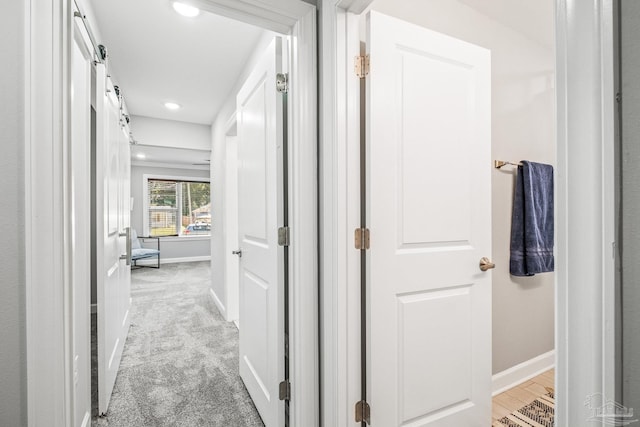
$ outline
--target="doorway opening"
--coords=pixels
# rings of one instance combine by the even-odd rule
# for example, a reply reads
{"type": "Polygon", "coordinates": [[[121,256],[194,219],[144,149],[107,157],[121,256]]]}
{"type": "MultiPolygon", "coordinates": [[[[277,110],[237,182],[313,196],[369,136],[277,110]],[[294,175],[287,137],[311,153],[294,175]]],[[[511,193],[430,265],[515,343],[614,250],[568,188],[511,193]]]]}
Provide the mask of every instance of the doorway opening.
{"type": "MultiPolygon", "coordinates": [[[[157,383],[144,390],[139,388],[145,381],[135,379],[136,369],[140,375],[144,353],[174,349],[189,350],[188,339],[170,332],[185,319],[167,323],[157,306],[165,306],[166,317],[178,307],[190,305],[170,292],[146,305],[154,287],[179,287],[181,278],[206,284],[198,290],[215,317],[202,323],[216,323],[218,319],[239,336],[235,345],[223,340],[217,343],[228,353],[218,361],[234,357],[240,367],[235,388],[251,397],[256,405],[236,412],[250,412],[247,425],[280,425],[317,417],[317,369],[303,370],[307,362],[317,359],[313,349],[294,337],[304,331],[317,336],[317,319],[308,315],[282,290],[290,269],[283,256],[289,246],[296,248],[291,265],[317,263],[313,241],[297,246],[297,239],[282,234],[288,203],[295,207],[314,192],[298,197],[283,192],[290,185],[295,189],[315,183],[313,168],[292,185],[285,170],[311,159],[300,160],[299,155],[315,148],[315,134],[299,129],[315,106],[306,102],[315,97],[314,71],[298,79],[292,90],[294,100],[300,101],[296,92],[311,96],[300,104],[301,110],[289,115],[282,102],[290,88],[282,85],[290,73],[309,68],[308,59],[315,57],[314,48],[298,49],[294,41],[307,40],[315,8],[295,1],[290,3],[302,16],[289,27],[251,16],[245,20],[263,25],[265,29],[210,13],[215,1],[192,16],[180,16],[181,8],[155,4],[121,5],[128,10],[127,19],[120,19],[118,5],[76,1],[74,32],[77,46],[84,45],[84,53],[73,58],[85,68],[72,75],[74,87],[84,85],[92,93],[93,119],[72,115],[72,123],[93,126],[94,153],[92,203],[96,223],[93,235],[96,317],[93,369],[97,372],[93,400],[99,414],[108,416],[96,422],[107,422],[119,394],[140,398],[146,393],[148,407],[163,391],[175,407],[189,406],[189,389],[172,390],[166,375],[182,377],[189,371],[209,374],[205,383],[214,383],[215,365],[190,366],[184,353],[175,360],[145,358],[161,365],[151,368],[157,375],[168,362],[181,367],[157,376],[157,383]],[[130,275],[132,235],[143,241],[154,238],[160,254],[156,271],[140,269],[130,275]],[[285,153],[287,133],[296,133],[304,142],[289,154],[285,153]],[[289,384],[298,375],[314,388],[302,388],[292,395],[289,384]],[[235,166],[227,168],[227,145],[235,144],[235,166]],[[288,318],[300,321],[295,334],[285,337],[288,318]],[[122,360],[128,359],[129,373],[117,373],[122,360]],[[227,254],[232,246],[236,264],[229,266],[227,254]],[[146,331],[137,331],[129,344],[129,325],[146,331]],[[289,373],[289,360],[294,360],[298,372],[289,373]],[[217,48],[206,45],[212,40],[218,40],[217,48]],[[237,199],[227,207],[224,199],[237,199]],[[84,71],[93,68],[93,79],[84,71]],[[309,407],[311,413],[295,409],[309,407]]],[[[86,371],[76,371],[76,425],[86,425],[86,371]]],[[[293,217],[301,235],[316,230],[314,217],[293,217]]],[[[145,426],[144,416],[158,417],[160,413],[127,413],[113,422],[117,423],[132,416],[145,426]]],[[[86,336],[73,336],[76,351],[89,343],[86,336]]],[[[83,308],[74,317],[74,326],[83,324],[83,308]]],[[[240,424],[233,417],[220,419],[220,425],[240,424]]],[[[314,272],[313,268],[294,274],[294,280],[314,272]]],[[[302,298],[315,285],[293,297],[302,298]]],[[[200,348],[213,347],[209,339],[200,348]]],[[[82,108],[82,98],[74,103],[82,108]]]]}
{"type": "MultiPolygon", "coordinates": [[[[366,83],[364,106],[368,123],[361,130],[346,125],[349,146],[357,146],[359,132],[365,132],[369,151],[366,158],[367,206],[371,245],[367,250],[367,324],[364,333],[358,327],[359,296],[346,291],[350,312],[341,324],[349,327],[349,343],[365,333],[368,340],[366,389],[361,386],[360,368],[363,364],[354,355],[350,359],[351,382],[345,390],[358,411],[364,398],[370,406],[370,423],[384,422],[381,413],[393,413],[387,422],[445,423],[462,424],[466,412],[481,411],[473,420],[491,420],[491,398],[543,374],[541,396],[549,392],[544,387],[554,385],[555,278],[553,272],[528,277],[514,277],[509,271],[511,219],[517,167],[494,168],[495,159],[518,164],[523,159],[555,166],[556,144],[554,2],[505,6],[503,2],[433,2],[426,6],[417,2],[375,0],[355,15],[346,12],[347,31],[344,37],[348,57],[370,54],[361,61],[370,68],[361,75],[366,83]],[[477,227],[466,220],[453,227],[455,219],[471,211],[470,218],[486,207],[485,226],[477,227]],[[480,135],[487,135],[487,147],[479,152],[465,145],[480,135]],[[481,381],[472,387],[460,367],[483,373],[481,381]],[[488,75],[477,72],[484,65],[472,51],[489,52],[488,75]],[[489,102],[486,107],[466,109],[487,94],[489,102]],[[444,256],[466,252],[473,255],[455,262],[444,256]],[[483,256],[496,266],[486,271],[478,267],[483,256]],[[388,15],[380,28],[374,28],[374,16],[388,15]],[[428,264],[426,257],[443,251],[436,264],[428,264]],[[484,290],[486,299],[479,306],[476,299],[484,290]],[[429,122],[438,135],[424,131],[429,122]],[[464,180],[475,171],[479,174],[468,183],[464,180]],[[462,270],[469,267],[469,277],[462,277],[462,270]],[[488,287],[474,286],[487,279],[488,287]],[[483,200],[470,201],[479,193],[483,200]],[[373,211],[387,209],[385,216],[373,211]],[[427,47],[418,44],[434,39],[427,47]],[[466,125],[475,132],[465,134],[466,125]],[[398,328],[387,326],[397,320],[398,328]],[[472,308],[456,312],[462,306],[472,308]]],[[[358,156],[349,151],[350,169],[347,173],[348,199],[359,200],[358,156]]],[[[347,111],[352,115],[360,92],[351,64],[346,62],[347,111]]],[[[349,246],[349,262],[350,277],[359,276],[359,254],[349,246]]],[[[347,230],[358,229],[359,208],[354,201],[345,226],[347,230]]],[[[365,410],[355,419],[367,423],[365,410]]],[[[497,421],[519,407],[500,415],[497,421]]],[[[353,414],[344,413],[350,422],[353,414]]]]}

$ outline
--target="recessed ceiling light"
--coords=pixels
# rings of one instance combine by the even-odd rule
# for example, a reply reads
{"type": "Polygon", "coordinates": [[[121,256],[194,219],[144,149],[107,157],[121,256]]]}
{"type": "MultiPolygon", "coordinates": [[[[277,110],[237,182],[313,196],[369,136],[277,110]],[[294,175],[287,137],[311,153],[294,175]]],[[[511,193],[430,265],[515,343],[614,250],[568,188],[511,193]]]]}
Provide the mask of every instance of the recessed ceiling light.
{"type": "Polygon", "coordinates": [[[188,17],[195,17],[199,15],[200,11],[198,8],[189,5],[176,1],[173,2],[173,7],[176,12],[183,16],[188,17]]]}
{"type": "Polygon", "coordinates": [[[146,155],[143,153],[137,153],[136,156],[137,158],[142,159],[146,158],[146,155]]]}
{"type": "Polygon", "coordinates": [[[178,104],[174,102],[165,102],[164,105],[167,109],[172,110],[176,110],[181,108],[181,105],[178,104]]]}

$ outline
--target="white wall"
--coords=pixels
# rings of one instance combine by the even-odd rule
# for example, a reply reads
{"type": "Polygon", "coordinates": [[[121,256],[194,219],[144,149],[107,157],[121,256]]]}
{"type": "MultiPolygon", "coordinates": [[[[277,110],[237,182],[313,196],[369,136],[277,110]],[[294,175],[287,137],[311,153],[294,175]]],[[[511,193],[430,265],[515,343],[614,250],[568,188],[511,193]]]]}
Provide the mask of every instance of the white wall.
{"type": "Polygon", "coordinates": [[[141,144],[201,150],[210,150],[210,126],[197,124],[131,115],[131,130],[136,141],[141,144]]]}
{"type": "Polygon", "coordinates": [[[0,168],[2,175],[0,182],[0,208],[3,212],[0,216],[0,231],[2,238],[0,251],[0,426],[26,426],[25,315],[24,236],[24,134],[24,94],[25,82],[23,77],[24,69],[24,2],[10,2],[3,4],[0,16],[0,53],[2,57],[2,72],[0,72],[0,91],[4,100],[0,106],[0,144],[2,151],[0,158],[0,168]]]}
{"type": "MultiPolygon", "coordinates": [[[[373,9],[489,49],[492,55],[492,158],[509,161],[530,160],[543,163],[555,164],[556,148],[555,135],[554,44],[553,29],[554,17],[553,0],[538,1],[525,4],[518,2],[517,6],[500,0],[471,1],[433,0],[377,0],[372,4],[373,9]],[[474,5],[475,9],[464,4],[474,5]]],[[[511,214],[515,176],[514,167],[502,170],[493,169],[492,189],[486,189],[487,197],[492,197],[493,261],[497,264],[493,274],[493,372],[498,373],[554,349],[554,274],[548,273],[526,278],[517,278],[509,276],[509,253],[511,214]]]]}
{"type": "MultiPolygon", "coordinates": [[[[236,95],[242,85],[255,64],[274,36],[273,32],[266,31],[257,44],[255,49],[234,86],[229,92],[228,97],[211,127],[210,141],[212,153],[211,170],[212,196],[212,238],[211,242],[212,276],[212,283],[211,290],[219,302],[225,305],[226,297],[225,283],[226,279],[225,256],[225,247],[226,235],[224,202],[225,198],[225,180],[226,138],[227,128],[231,118],[235,115],[236,107],[236,95]]],[[[225,307],[220,307],[225,316],[225,307]]]]}
{"type": "MultiPolygon", "coordinates": [[[[146,174],[181,177],[196,177],[209,178],[209,170],[204,170],[150,167],[136,166],[132,166],[131,175],[131,196],[134,200],[133,208],[131,214],[131,227],[137,231],[138,235],[144,235],[143,222],[143,201],[145,196],[143,193],[143,176],[146,174]]],[[[211,246],[209,238],[205,236],[199,237],[167,237],[161,238],[161,259],[166,260],[180,258],[206,257],[210,255],[211,246]]]]}

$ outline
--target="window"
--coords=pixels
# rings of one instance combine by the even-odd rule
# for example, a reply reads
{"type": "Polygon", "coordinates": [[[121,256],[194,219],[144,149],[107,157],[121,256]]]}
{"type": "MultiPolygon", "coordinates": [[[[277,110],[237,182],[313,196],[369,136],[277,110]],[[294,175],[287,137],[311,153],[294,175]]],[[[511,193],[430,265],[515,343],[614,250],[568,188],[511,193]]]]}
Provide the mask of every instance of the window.
{"type": "Polygon", "coordinates": [[[211,227],[211,215],[210,182],[182,179],[150,178],[146,177],[147,195],[147,234],[151,236],[185,236],[210,235],[211,227]]]}

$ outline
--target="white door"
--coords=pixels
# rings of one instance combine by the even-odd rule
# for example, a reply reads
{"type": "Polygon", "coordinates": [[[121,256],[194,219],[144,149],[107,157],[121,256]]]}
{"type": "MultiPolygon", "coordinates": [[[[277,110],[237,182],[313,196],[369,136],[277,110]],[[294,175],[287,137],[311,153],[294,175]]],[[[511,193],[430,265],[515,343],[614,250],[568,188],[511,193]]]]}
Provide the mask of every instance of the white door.
{"type": "MultiPolygon", "coordinates": [[[[239,329],[239,258],[231,252],[239,247],[238,236],[238,148],[237,135],[226,135],[226,144],[225,181],[225,207],[226,219],[225,223],[226,243],[227,250],[225,255],[226,259],[225,279],[227,300],[226,309],[226,320],[234,322],[239,329]]],[[[233,129],[238,129],[236,124],[233,129]]]]}
{"type": "Polygon", "coordinates": [[[482,48],[372,11],[368,17],[367,50],[370,56],[370,73],[367,79],[367,220],[371,233],[367,264],[370,303],[369,324],[369,401],[371,409],[371,425],[383,427],[408,426],[487,427],[491,421],[491,273],[479,270],[479,258],[491,255],[490,107],[490,52],[482,48]]]}
{"type": "Polygon", "coordinates": [[[276,92],[276,73],[280,72],[282,53],[282,41],[277,37],[269,46],[264,55],[249,76],[237,96],[238,118],[238,190],[239,218],[238,231],[241,251],[240,266],[240,298],[239,305],[241,326],[239,336],[240,374],[266,427],[282,427],[284,418],[284,405],[279,401],[278,384],[284,377],[283,288],[283,249],[278,246],[277,233],[282,217],[282,114],[281,95],[276,92]]]}
{"type": "Polygon", "coordinates": [[[118,370],[130,322],[129,316],[130,298],[130,268],[125,257],[120,256],[126,254],[126,234],[129,223],[128,196],[129,177],[128,166],[128,137],[125,132],[121,121],[120,102],[110,81],[106,79],[104,66],[98,63],[96,71],[96,115],[97,119],[96,164],[96,201],[97,223],[96,227],[97,273],[98,361],[98,385],[99,413],[106,413],[118,370]]]}
{"type": "Polygon", "coordinates": [[[91,248],[90,244],[91,228],[91,206],[90,202],[91,164],[90,150],[91,146],[90,121],[91,95],[91,55],[74,27],[75,35],[71,55],[72,60],[71,115],[72,128],[71,139],[72,146],[71,150],[72,220],[72,236],[73,266],[72,273],[73,295],[73,333],[74,411],[73,427],[90,426],[91,416],[91,323],[90,313],[91,297],[91,248]]]}

